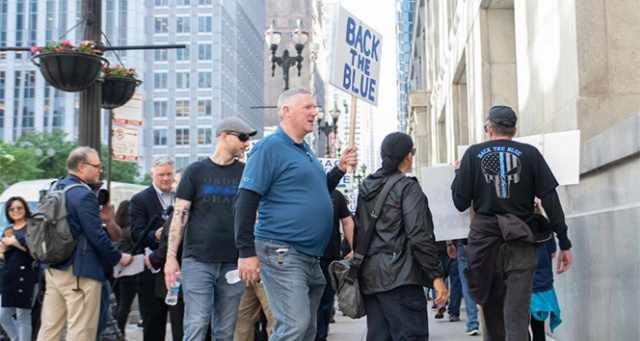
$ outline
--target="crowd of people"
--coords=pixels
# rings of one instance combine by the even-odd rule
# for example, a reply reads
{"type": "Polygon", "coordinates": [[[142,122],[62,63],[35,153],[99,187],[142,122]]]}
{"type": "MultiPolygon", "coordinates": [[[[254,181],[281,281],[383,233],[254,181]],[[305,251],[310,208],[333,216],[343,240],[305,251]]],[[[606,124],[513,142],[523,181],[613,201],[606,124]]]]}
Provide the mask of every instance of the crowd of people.
{"type": "Polygon", "coordinates": [[[3,260],[1,325],[12,340],[31,340],[34,333],[40,341],[59,340],[66,328],[66,340],[98,341],[108,319],[108,298],[112,287],[118,303],[114,315],[118,328],[123,334],[134,297],[138,297],[144,341],[164,340],[168,314],[173,340],[255,340],[256,323],[265,322],[256,332],[272,340],[326,340],[333,312],[335,292],[329,283],[328,265],[334,260],[351,257],[360,234],[374,228],[359,275],[367,316],[367,340],[425,340],[429,339],[427,295],[423,288],[433,288],[433,305],[440,319],[448,308],[450,322],[460,321],[460,302],[465,299],[468,336],[481,333],[475,304],[480,304],[484,313],[485,340],[526,340],[531,323],[535,341],[544,339],[544,321],[550,314],[552,330],[560,321],[550,261],[556,251],[553,231],[559,240],[558,274],[567,270],[571,263],[570,243],[562,209],[555,189],[558,185],[537,149],[511,140],[517,131],[515,111],[500,105],[490,109],[485,128],[490,140],[470,147],[456,166],[456,175],[451,187],[454,205],[462,212],[473,205],[474,214],[467,239],[436,242],[429,202],[416,179],[404,177],[391,188],[376,224],[371,224],[373,207],[388,178],[410,171],[417,148],[409,135],[399,132],[388,134],[380,148],[382,167],[361,181],[355,216],[348,210],[345,197],[335,188],[349,168],[358,165],[357,147],[345,148],[336,166],[327,173],[304,138],[313,130],[318,112],[311,93],[300,88],[284,91],[278,101],[280,124],[274,133],[261,139],[252,149],[246,164],[240,161],[257,129],[235,117],[221,120],[216,128],[216,144],[212,155],[176,172],[170,157],[158,157],[151,164],[152,185],[120,204],[114,214],[110,205],[100,205],[90,185],[99,182],[102,169],[98,153],[90,147],[77,147],[67,158],[68,175],[56,184],[57,189],[80,184],[66,192],[67,219],[73,236],[79,241],[71,258],[62,263],[34,267],[25,242],[25,226],[30,213],[26,200],[16,196],[7,201],[5,213],[11,225],[5,229],[0,249],[3,260]],[[113,277],[113,265],[128,266],[139,253],[144,253],[145,271],[134,275],[113,277]],[[45,284],[39,328],[34,328],[32,310],[41,278],[45,284]],[[182,287],[177,303],[169,305],[163,300],[169,287],[182,287]],[[534,198],[542,199],[537,207],[546,213],[542,221],[534,211],[534,198]],[[348,249],[340,252],[343,235],[348,249]]]}

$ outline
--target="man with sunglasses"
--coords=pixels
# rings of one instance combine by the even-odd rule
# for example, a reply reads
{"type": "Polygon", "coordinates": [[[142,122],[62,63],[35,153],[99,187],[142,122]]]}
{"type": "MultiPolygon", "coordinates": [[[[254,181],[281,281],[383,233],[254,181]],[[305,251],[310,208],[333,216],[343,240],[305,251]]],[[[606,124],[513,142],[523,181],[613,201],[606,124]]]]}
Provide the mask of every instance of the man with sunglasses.
{"type": "Polygon", "coordinates": [[[571,243],[568,237],[564,214],[556,190],[558,184],[542,155],[535,147],[511,140],[517,131],[516,125],[517,119],[515,112],[509,106],[495,106],[490,109],[484,129],[490,140],[469,147],[460,161],[456,163],[456,176],[451,186],[453,201],[458,210],[463,211],[473,205],[475,214],[470,225],[468,240],[468,267],[465,272],[469,295],[482,306],[485,318],[487,340],[526,340],[528,336],[529,308],[533,281],[537,262],[535,242],[549,239],[551,230],[544,233],[537,228],[534,211],[534,197],[541,198],[552,228],[557,236],[561,250],[558,260],[557,271],[560,275],[571,266],[571,243]]]}
{"type": "Polygon", "coordinates": [[[237,191],[245,165],[237,159],[242,157],[249,144],[249,137],[256,135],[257,131],[241,119],[232,117],[220,120],[216,128],[217,142],[213,154],[208,158],[190,164],[183,172],[176,194],[176,201],[168,239],[168,250],[164,269],[166,289],[175,283],[177,277],[182,279],[183,296],[185,305],[184,328],[184,340],[204,340],[208,328],[211,324],[212,340],[232,340],[235,328],[239,303],[245,288],[245,282],[228,283],[225,276],[229,271],[237,270],[238,252],[234,243],[234,222],[232,212],[232,204],[237,191]],[[184,233],[181,270],[176,257],[178,248],[184,233]]]}
{"type": "Polygon", "coordinates": [[[303,137],[314,130],[314,123],[318,114],[314,100],[309,91],[302,89],[292,89],[282,93],[278,101],[280,125],[274,133],[264,138],[254,146],[249,156],[234,208],[236,236],[236,245],[240,252],[238,267],[240,279],[252,282],[262,279],[275,322],[270,340],[312,340],[316,337],[317,315],[318,308],[326,283],[319,262],[331,237],[333,212],[330,194],[347,171],[347,166],[357,166],[357,147],[345,148],[337,166],[327,173],[303,137]],[[256,210],[258,214],[258,220],[256,225],[256,210]]]}
{"type": "Polygon", "coordinates": [[[97,151],[89,147],[78,147],[71,152],[67,159],[68,176],[56,183],[58,189],[77,184],[82,185],[69,189],[66,193],[67,220],[72,234],[79,241],[71,258],[63,263],[49,266],[45,271],[46,281],[46,293],[43,304],[41,317],[42,323],[37,340],[59,340],[66,323],[67,329],[67,340],[95,340],[97,334],[102,283],[105,279],[105,266],[112,266],[119,263],[124,266],[128,265],[132,259],[131,255],[118,251],[102,226],[102,222],[111,223],[110,207],[105,204],[101,210],[96,196],[89,186],[99,181],[102,168],[97,151]]]}

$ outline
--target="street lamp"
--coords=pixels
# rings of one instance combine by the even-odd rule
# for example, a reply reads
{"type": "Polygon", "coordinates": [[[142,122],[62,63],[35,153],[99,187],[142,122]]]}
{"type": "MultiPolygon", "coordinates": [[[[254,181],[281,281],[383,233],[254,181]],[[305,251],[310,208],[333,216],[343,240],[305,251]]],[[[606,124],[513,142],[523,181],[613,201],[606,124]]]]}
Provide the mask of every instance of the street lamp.
{"type": "Polygon", "coordinates": [[[276,65],[283,67],[284,89],[285,91],[289,89],[289,68],[294,65],[296,65],[298,70],[298,76],[301,76],[302,60],[303,62],[302,52],[308,40],[309,35],[308,32],[302,30],[302,21],[298,19],[297,22],[297,27],[291,34],[291,39],[293,42],[298,56],[290,56],[289,52],[286,48],[280,57],[276,56],[276,52],[281,41],[282,36],[281,32],[273,30],[275,22],[270,25],[269,29],[265,31],[265,41],[271,50],[271,54],[269,58],[272,64],[272,77],[274,77],[276,65]]]}
{"type": "Polygon", "coordinates": [[[324,112],[320,111],[317,117],[318,123],[318,131],[324,133],[326,137],[326,157],[335,157],[335,155],[332,151],[332,146],[335,147],[335,139],[337,128],[337,122],[341,113],[338,107],[336,102],[334,102],[334,107],[329,112],[331,120],[325,116],[324,112]],[[330,137],[334,137],[334,143],[330,143],[330,137]]]}

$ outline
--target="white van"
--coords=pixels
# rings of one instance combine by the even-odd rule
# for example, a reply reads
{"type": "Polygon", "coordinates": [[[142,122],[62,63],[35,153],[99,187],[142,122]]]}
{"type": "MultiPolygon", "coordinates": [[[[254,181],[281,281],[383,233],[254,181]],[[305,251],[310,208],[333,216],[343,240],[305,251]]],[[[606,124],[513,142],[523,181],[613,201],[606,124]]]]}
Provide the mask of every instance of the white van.
{"type": "MultiPolygon", "coordinates": [[[[41,193],[45,193],[56,179],[41,179],[39,180],[32,180],[17,182],[6,189],[0,196],[0,231],[3,231],[9,224],[6,217],[5,210],[5,204],[8,199],[14,196],[20,196],[26,200],[31,211],[34,211],[40,199],[41,193]]],[[[111,186],[110,201],[114,208],[113,209],[114,214],[118,206],[122,201],[131,199],[131,197],[146,188],[145,186],[133,184],[117,182],[112,181],[111,186]]],[[[103,187],[106,188],[106,181],[103,187]]]]}

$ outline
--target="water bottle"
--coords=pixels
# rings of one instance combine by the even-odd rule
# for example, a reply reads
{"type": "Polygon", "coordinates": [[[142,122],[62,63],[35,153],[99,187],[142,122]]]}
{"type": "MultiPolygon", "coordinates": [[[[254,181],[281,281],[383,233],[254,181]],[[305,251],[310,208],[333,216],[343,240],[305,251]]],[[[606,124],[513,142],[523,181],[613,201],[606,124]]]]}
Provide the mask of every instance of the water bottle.
{"type": "Polygon", "coordinates": [[[178,295],[180,290],[181,284],[180,274],[176,272],[175,279],[175,285],[171,285],[166,297],[165,302],[167,305],[172,306],[176,305],[178,300],[178,295]]]}

